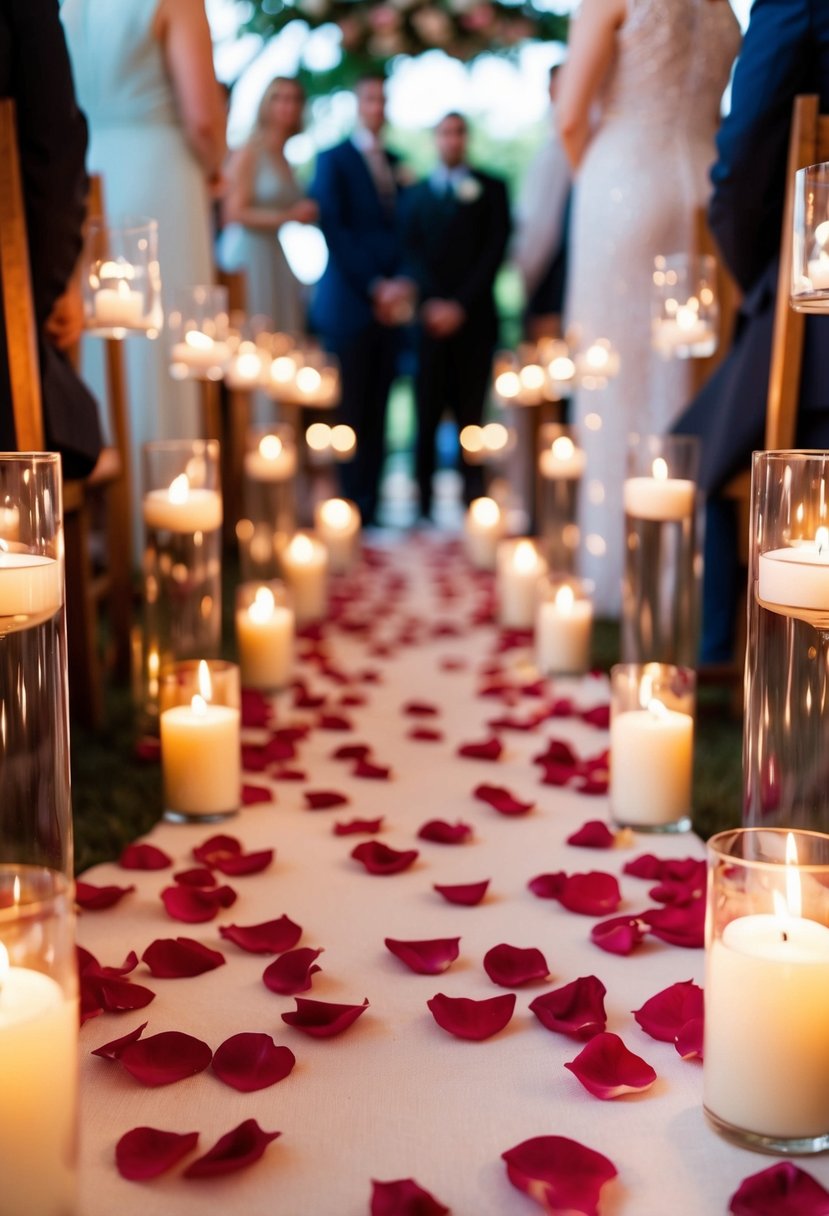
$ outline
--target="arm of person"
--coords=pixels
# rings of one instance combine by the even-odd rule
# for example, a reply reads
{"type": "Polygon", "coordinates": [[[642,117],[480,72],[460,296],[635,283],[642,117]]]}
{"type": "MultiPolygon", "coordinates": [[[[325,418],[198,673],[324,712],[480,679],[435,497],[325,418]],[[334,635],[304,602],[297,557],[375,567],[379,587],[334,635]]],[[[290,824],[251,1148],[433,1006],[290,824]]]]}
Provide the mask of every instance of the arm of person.
{"type": "Polygon", "coordinates": [[[266,231],[275,231],[288,221],[311,222],[316,218],[316,208],[311,200],[304,199],[286,208],[263,207],[255,204],[256,150],[250,144],[246,144],[231,156],[225,169],[226,188],[223,200],[223,219],[225,224],[237,223],[249,228],[266,231]]]}
{"type": "Polygon", "coordinates": [[[310,194],[319,206],[319,225],[328,246],[330,256],[355,293],[371,301],[375,283],[395,275],[398,267],[396,240],[392,238],[382,243],[378,233],[374,242],[366,239],[368,235],[358,230],[349,222],[348,209],[349,184],[338,165],[338,159],[335,149],[322,154],[318,158],[314,180],[310,194]]]}
{"type": "Polygon", "coordinates": [[[591,111],[616,54],[616,33],[626,18],[627,0],[584,0],[571,29],[567,61],[562,70],[556,104],[558,130],[571,166],[576,170],[582,159],[591,137],[591,111]]]}
{"type": "Polygon", "coordinates": [[[489,178],[486,189],[489,195],[486,226],[481,253],[472,270],[453,295],[454,299],[467,314],[482,296],[490,292],[499,269],[504,259],[511,228],[508,198],[504,182],[496,178],[489,178]]]}
{"type": "Polygon", "coordinates": [[[166,65],[173,87],[185,136],[209,183],[219,182],[226,151],[226,119],[214,70],[211,35],[204,7],[204,0],[161,0],[156,15],[156,34],[162,46],[166,65]]]}

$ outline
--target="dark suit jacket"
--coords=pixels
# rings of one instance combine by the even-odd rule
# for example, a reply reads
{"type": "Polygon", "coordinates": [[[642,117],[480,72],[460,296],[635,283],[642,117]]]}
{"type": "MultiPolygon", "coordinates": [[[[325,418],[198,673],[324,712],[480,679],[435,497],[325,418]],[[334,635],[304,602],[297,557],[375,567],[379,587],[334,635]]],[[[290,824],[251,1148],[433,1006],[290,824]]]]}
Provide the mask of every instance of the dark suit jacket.
{"type": "MultiPolygon", "coordinates": [[[[64,292],[80,253],[87,181],[84,164],[87,136],[86,122],[76,103],[69,60],[56,0],[5,0],[0,8],[0,95],[16,101],[20,153],[36,319],[39,331],[45,426],[48,446],[63,453],[65,474],[78,477],[91,470],[101,445],[97,404],[63,358],[42,336],[42,328],[57,298],[64,292]]],[[[0,442],[4,451],[15,446],[6,346],[0,339],[0,442]]]]}
{"type": "MultiPolygon", "coordinates": [[[[699,434],[703,442],[701,480],[705,489],[714,491],[747,461],[752,449],[762,448],[770,361],[770,350],[786,178],[786,159],[793,101],[798,93],[819,93],[822,111],[829,109],[829,5],[821,0],[755,0],[733,81],[731,109],[717,137],[718,158],[711,173],[714,190],[709,211],[710,225],[726,263],[746,294],[732,351],[674,428],[681,433],[699,434]]],[[[817,443],[829,421],[829,320],[811,316],[807,321],[801,386],[798,442],[817,443]]]]}
{"type": "Polygon", "coordinates": [[[504,256],[510,232],[510,218],[506,188],[502,179],[474,170],[466,180],[477,184],[477,197],[467,200],[455,193],[449,198],[437,195],[429,180],[422,181],[408,191],[402,203],[402,225],[407,271],[416,282],[421,300],[433,297],[457,300],[467,313],[467,326],[486,321],[492,323],[496,315],[492,286],[504,256]]]}
{"type": "MultiPolygon", "coordinates": [[[[310,193],[319,206],[319,224],[328,245],[329,262],[313,296],[310,315],[313,328],[324,336],[342,340],[374,323],[370,288],[377,279],[396,276],[401,268],[401,249],[395,207],[390,208],[382,202],[369,169],[362,155],[350,139],[319,155],[310,193]]],[[[399,158],[389,153],[390,164],[396,176],[399,158]]]]}

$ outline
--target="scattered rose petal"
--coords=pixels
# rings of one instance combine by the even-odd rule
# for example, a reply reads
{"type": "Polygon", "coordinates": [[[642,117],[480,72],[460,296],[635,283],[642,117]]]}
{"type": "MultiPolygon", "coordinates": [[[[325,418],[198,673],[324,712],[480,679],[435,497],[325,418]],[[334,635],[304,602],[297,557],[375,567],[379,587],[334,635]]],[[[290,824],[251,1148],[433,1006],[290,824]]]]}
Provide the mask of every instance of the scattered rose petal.
{"type": "Polygon", "coordinates": [[[502,943],[488,950],[483,959],[483,967],[492,982],[500,986],[508,988],[515,987],[534,981],[548,979],[550,971],[542,951],[534,947],[521,948],[502,943]]]}
{"type": "Polygon", "coordinates": [[[450,1209],[442,1204],[429,1192],[418,1185],[412,1178],[385,1182],[372,1180],[372,1193],[370,1209],[370,1216],[448,1216],[450,1209]]]}
{"type": "Polygon", "coordinates": [[[602,796],[607,794],[609,786],[609,776],[597,772],[583,777],[579,777],[573,787],[580,794],[592,796],[602,796]]]}
{"type": "Polygon", "coordinates": [[[362,1015],[369,1003],[367,999],[360,1005],[338,1004],[299,997],[295,997],[296,1010],[281,1014],[283,1022],[310,1036],[317,1038],[327,1038],[340,1034],[353,1024],[362,1015]]]}
{"type": "Polygon", "coordinates": [[[498,813],[509,816],[522,815],[532,810],[535,804],[531,802],[523,802],[518,799],[506,788],[487,784],[480,784],[473,791],[473,796],[477,799],[486,803],[495,809],[498,813]]]}
{"type": "Polygon", "coordinates": [[[301,782],[307,780],[307,775],[304,770],[281,767],[281,768],[271,770],[270,774],[274,780],[278,780],[296,782],[301,782]]]}
{"type": "Polygon", "coordinates": [[[441,742],[445,738],[443,731],[437,729],[420,726],[412,729],[407,733],[407,738],[414,741],[425,742],[441,742]]]}
{"type": "Polygon", "coordinates": [[[372,749],[369,745],[358,743],[343,744],[333,752],[331,758],[335,760],[355,760],[366,759],[370,754],[372,749]]]}
{"type": "Polygon", "coordinates": [[[327,700],[327,694],[311,694],[303,687],[298,687],[295,692],[294,699],[294,707],[300,709],[314,709],[321,708],[327,700]]]}
{"type": "Polygon", "coordinates": [[[322,952],[321,948],[300,947],[284,953],[266,968],[262,977],[265,986],[274,992],[284,995],[294,995],[308,990],[311,986],[313,974],[322,970],[319,966],[315,965],[315,961],[322,952]]]}
{"type": "Polygon", "coordinates": [[[374,834],[380,831],[382,827],[384,816],[376,819],[364,819],[356,818],[346,822],[336,822],[333,827],[333,831],[335,835],[340,836],[365,833],[370,834],[374,834]]]}
{"type": "Polygon", "coordinates": [[[254,805],[272,802],[274,801],[274,794],[269,788],[250,784],[242,784],[242,805],[254,805]]]}
{"type": "Polygon", "coordinates": [[[385,944],[388,950],[413,971],[419,974],[442,974],[458,958],[460,937],[452,938],[411,941],[403,941],[385,937],[385,944]]]}
{"type": "Polygon", "coordinates": [[[108,909],[116,904],[126,895],[135,891],[134,885],[123,887],[112,885],[98,886],[76,879],[75,888],[75,900],[79,907],[86,911],[96,911],[108,909]]]}
{"type": "Polygon", "coordinates": [[[687,905],[680,907],[674,906],[650,909],[641,914],[641,919],[648,925],[653,936],[669,944],[685,948],[700,948],[704,946],[705,910],[706,899],[701,897],[687,905]]]}
{"type": "Polygon", "coordinates": [[[442,820],[436,819],[428,821],[422,825],[417,834],[419,838],[432,842],[451,845],[460,844],[466,841],[472,834],[471,826],[461,821],[451,824],[442,820]]]}
{"type": "Polygon", "coordinates": [[[319,810],[328,809],[345,805],[350,801],[347,795],[336,791],[315,790],[317,791],[304,791],[303,795],[308,810],[319,810]]]}
{"type": "Polygon", "coordinates": [[[576,1141],[561,1136],[540,1136],[525,1141],[502,1154],[511,1184],[538,1202],[549,1216],[597,1216],[600,1193],[604,1184],[617,1176],[617,1170],[609,1159],[576,1141]]]}
{"type": "Polygon", "coordinates": [[[610,723],[610,706],[607,704],[602,704],[582,712],[580,716],[584,722],[597,728],[607,730],[610,723]]]}
{"type": "Polygon", "coordinates": [[[153,736],[143,736],[136,740],[134,751],[134,755],[136,759],[144,763],[153,763],[159,761],[160,757],[160,738],[153,736]]]}
{"type": "Polygon", "coordinates": [[[316,725],[318,729],[326,731],[351,731],[353,726],[349,718],[344,715],[331,713],[324,713],[318,716],[316,725]]]}
{"type": "Polygon", "coordinates": [[[121,966],[102,966],[94,955],[82,947],[76,946],[79,974],[84,975],[90,974],[110,978],[121,978],[132,972],[138,965],[138,957],[135,951],[130,951],[121,966]]]}
{"type": "Polygon", "coordinates": [[[418,850],[405,850],[399,851],[392,848],[380,841],[372,840],[357,845],[351,852],[351,857],[361,863],[370,874],[377,875],[389,875],[398,873],[407,869],[415,862],[419,855],[418,850]]]}
{"type": "Polygon", "coordinates": [[[704,1032],[704,1018],[700,1017],[687,1021],[677,1034],[674,1045],[676,1050],[682,1059],[687,1060],[697,1059],[702,1060],[703,1056],[704,1032]]]}
{"type": "Polygon", "coordinates": [[[210,1178],[238,1171],[259,1160],[270,1143],[280,1136],[280,1132],[266,1132],[261,1129],[255,1119],[248,1119],[231,1131],[222,1136],[210,1150],[191,1164],[184,1172],[185,1178],[210,1178]]]}
{"type": "Polygon", "coordinates": [[[426,1003],[434,1019],[442,1029],[457,1037],[474,1041],[482,1041],[503,1030],[509,1022],[513,1014],[516,1000],[515,994],[511,993],[481,1000],[466,998],[453,998],[439,992],[426,1003]]]}
{"type": "Polygon", "coordinates": [[[617,916],[593,926],[590,936],[592,941],[602,949],[610,953],[627,956],[642,942],[647,931],[647,927],[640,917],[617,916]]]}
{"type": "Polygon", "coordinates": [[[229,835],[219,834],[206,839],[192,850],[195,860],[207,867],[215,866],[219,861],[241,855],[243,851],[242,843],[236,838],[229,835]]]}
{"type": "Polygon", "coordinates": [[[208,1067],[212,1058],[212,1053],[208,1045],[195,1037],[176,1031],[166,1031],[131,1043],[121,1050],[118,1058],[123,1067],[142,1084],[150,1086],[166,1085],[197,1074],[208,1067]]]}
{"type": "Polygon", "coordinates": [[[625,863],[622,871],[628,875],[649,880],[654,880],[661,877],[663,861],[652,854],[644,854],[625,863]]]}
{"type": "Polygon", "coordinates": [[[674,1043],[679,1033],[688,1021],[703,1018],[703,990],[692,981],[676,982],[650,998],[637,1010],[633,1011],[634,1019],[644,1031],[653,1038],[661,1041],[674,1043]]]}
{"type": "Polygon", "coordinates": [[[157,939],[149,945],[142,955],[142,960],[156,978],[172,978],[193,977],[215,969],[224,964],[225,958],[220,952],[212,949],[193,939],[180,937],[173,939],[157,939]]]}
{"type": "Polygon", "coordinates": [[[123,1135],[117,1143],[115,1151],[116,1166],[121,1176],[130,1181],[147,1181],[159,1176],[169,1170],[195,1148],[199,1138],[199,1132],[178,1133],[147,1127],[136,1127],[123,1135]]]}
{"type": "Polygon", "coordinates": [[[489,761],[497,761],[502,754],[503,746],[500,740],[494,736],[486,740],[464,744],[458,747],[458,755],[465,758],[489,761]]]}
{"type": "MultiPolygon", "coordinates": [[[[266,765],[274,764],[295,758],[296,754],[295,740],[302,737],[292,731],[283,733],[275,732],[265,745],[262,750],[266,765]]],[[[245,748],[243,744],[243,753],[245,748]]]]}
{"type": "Polygon", "coordinates": [[[428,717],[437,716],[440,712],[438,707],[432,703],[420,701],[410,701],[403,706],[402,712],[407,715],[417,717],[428,717]]]}
{"type": "Polygon", "coordinates": [[[734,1216],[825,1216],[829,1209],[829,1192],[814,1178],[791,1161],[777,1163],[743,1180],[735,1194],[730,1199],[728,1211],[734,1216]]]}
{"type": "Polygon", "coordinates": [[[377,780],[386,780],[390,778],[391,774],[391,767],[372,763],[365,759],[358,759],[355,764],[352,770],[352,776],[377,780]]]}
{"type": "Polygon", "coordinates": [[[248,689],[241,689],[241,723],[243,727],[256,728],[267,727],[273,715],[273,708],[271,702],[260,691],[248,689]]]}
{"type": "Polygon", "coordinates": [[[223,925],[219,927],[219,933],[224,939],[229,940],[247,952],[261,954],[280,954],[295,947],[302,935],[302,928],[284,915],[276,919],[251,926],[223,925]]]}
{"type": "Polygon", "coordinates": [[[591,1038],[576,1058],[564,1065],[591,1094],[603,1100],[611,1100],[626,1094],[644,1092],[652,1086],[656,1079],[656,1072],[647,1062],[630,1051],[618,1035],[604,1031],[591,1038]]]}
{"type": "Polygon", "coordinates": [[[100,971],[87,970],[81,973],[80,982],[83,1020],[100,1012],[118,1013],[127,1012],[146,1007],[156,996],[152,990],[126,979],[107,975],[100,971]]]}
{"type": "Polygon", "coordinates": [[[536,997],[529,1005],[530,1009],[546,1029],[582,1040],[587,1040],[604,1031],[606,1026],[606,1015],[604,1003],[606,988],[597,977],[592,975],[580,978],[559,988],[536,997]]]}
{"type": "Polygon", "coordinates": [[[223,875],[233,877],[245,876],[262,872],[271,864],[274,854],[274,849],[267,849],[249,853],[244,853],[231,857],[218,858],[213,864],[223,875]]]}
{"type": "Polygon", "coordinates": [[[523,717],[507,714],[489,720],[486,725],[492,731],[504,730],[513,730],[521,732],[529,732],[535,730],[546,717],[546,713],[534,713],[523,717]]]}
{"type": "Polygon", "coordinates": [[[234,903],[237,897],[235,892],[228,885],[208,889],[179,885],[164,889],[160,894],[168,915],[174,919],[189,923],[201,923],[214,919],[221,908],[228,908],[234,903]]]}
{"type": "Polygon", "coordinates": [[[148,1023],[146,1021],[125,1035],[110,1041],[93,1050],[91,1054],[104,1059],[118,1060],[122,1052],[130,1045],[139,1040],[148,1023]]]}
{"type": "Polygon", "coordinates": [[[546,751],[533,758],[533,763],[541,765],[558,764],[574,770],[579,764],[578,758],[570,745],[564,740],[550,739],[546,751]]]}
{"type": "Polygon", "coordinates": [[[212,871],[203,867],[194,867],[187,870],[174,873],[173,877],[175,882],[185,886],[204,887],[216,887],[217,881],[212,871]]]}
{"type": "Polygon", "coordinates": [[[132,843],[124,848],[119,859],[119,865],[125,869],[150,871],[163,869],[172,865],[172,859],[161,849],[154,845],[146,843],[132,843]]]}
{"type": "Polygon", "coordinates": [[[474,906],[480,903],[486,895],[490,880],[488,879],[480,882],[448,885],[444,884],[434,884],[434,890],[450,903],[466,906],[474,906]]]}
{"type": "Polygon", "coordinates": [[[276,1045],[269,1035],[262,1033],[239,1033],[230,1037],[217,1048],[212,1061],[212,1071],[225,1083],[242,1092],[253,1092],[272,1086],[288,1076],[296,1063],[294,1054],[289,1048],[276,1045]]]}
{"type": "Polygon", "coordinates": [[[528,881],[528,889],[539,898],[546,899],[558,899],[567,877],[564,871],[541,874],[528,881]]]}
{"type": "Polygon", "coordinates": [[[590,916],[604,916],[617,910],[623,900],[617,879],[612,875],[596,871],[583,874],[573,874],[566,878],[558,895],[559,902],[569,911],[590,916]]]}
{"type": "Polygon", "coordinates": [[[599,849],[608,849],[613,847],[615,843],[615,835],[602,820],[589,820],[583,824],[581,828],[567,838],[566,843],[572,846],[599,849]]]}

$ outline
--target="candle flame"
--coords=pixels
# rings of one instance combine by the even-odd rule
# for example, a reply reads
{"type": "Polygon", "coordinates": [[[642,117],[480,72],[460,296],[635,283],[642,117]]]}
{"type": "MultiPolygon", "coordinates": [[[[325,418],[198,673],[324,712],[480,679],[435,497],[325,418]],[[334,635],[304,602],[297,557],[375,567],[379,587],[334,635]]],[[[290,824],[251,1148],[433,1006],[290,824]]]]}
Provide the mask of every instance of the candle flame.
{"type": "Polygon", "coordinates": [[[259,376],[261,369],[261,361],[258,353],[245,351],[239,354],[236,363],[236,372],[239,377],[243,379],[255,379],[259,376]]]}
{"type": "Polygon", "coordinates": [[[517,374],[511,371],[501,372],[496,378],[495,383],[495,390],[501,396],[508,399],[518,396],[521,387],[521,383],[517,374]]]}
{"type": "Polygon", "coordinates": [[[650,714],[656,719],[662,721],[667,718],[669,712],[663,702],[655,698],[651,698],[648,702],[647,707],[650,714]]]}
{"type": "Polygon", "coordinates": [[[515,570],[524,573],[530,573],[537,567],[537,553],[535,547],[531,541],[525,539],[518,542],[514,552],[513,563],[515,570]]]}
{"type": "Polygon", "coordinates": [[[798,860],[796,842],[793,834],[788,832],[786,842],[786,901],[788,916],[792,918],[798,918],[802,916],[802,893],[800,873],[797,867],[798,860]]]}
{"type": "Polygon", "coordinates": [[[822,526],[817,528],[815,536],[815,541],[819,556],[829,555],[829,528],[822,526]]]}
{"type": "Polygon", "coordinates": [[[491,452],[499,451],[506,447],[509,439],[509,431],[502,423],[487,423],[482,430],[482,439],[484,448],[491,452]]]}
{"type": "Polygon", "coordinates": [[[185,335],[185,343],[195,350],[202,351],[209,351],[214,345],[213,339],[208,335],[198,330],[190,330],[185,335]]]}
{"type": "Polygon", "coordinates": [[[559,436],[552,443],[551,450],[553,457],[558,460],[565,461],[569,461],[573,457],[575,450],[575,446],[571,438],[567,436],[559,436]]]}
{"type": "Polygon", "coordinates": [[[548,371],[552,379],[559,381],[567,381],[572,379],[575,374],[575,365],[572,359],[566,356],[558,356],[549,363],[548,371]]]}
{"type": "Polygon", "coordinates": [[[466,452],[477,453],[481,451],[483,447],[483,430],[479,425],[472,424],[463,427],[460,433],[459,438],[461,446],[466,452]]]}
{"type": "Polygon", "coordinates": [[[645,673],[642,677],[639,690],[639,700],[642,708],[648,708],[653,698],[653,677],[649,674],[645,673]]]}
{"type": "Polygon", "coordinates": [[[530,364],[523,367],[519,374],[519,378],[522,385],[526,388],[533,390],[540,389],[544,384],[545,377],[542,367],[536,364],[530,364]]]}
{"type": "Polygon", "coordinates": [[[350,504],[346,500],[339,498],[333,498],[324,502],[320,507],[320,518],[329,528],[340,530],[346,529],[352,521],[353,515],[353,510],[350,504]]]}
{"type": "Polygon", "coordinates": [[[296,373],[296,386],[299,391],[306,394],[311,394],[317,392],[321,386],[322,380],[319,372],[314,367],[303,367],[296,373]]]}
{"type": "Polygon", "coordinates": [[[337,424],[332,428],[330,441],[331,445],[336,452],[341,453],[345,453],[351,451],[356,445],[356,433],[352,427],[344,424],[337,424]]]}
{"type": "Polygon", "coordinates": [[[191,700],[191,708],[195,715],[202,717],[206,715],[208,706],[206,700],[198,694],[195,694],[191,700]]]}
{"type": "Polygon", "coordinates": [[[264,623],[272,618],[275,605],[275,598],[271,589],[266,586],[259,586],[256,591],[253,603],[249,607],[248,612],[250,619],[256,623],[264,623]]]}
{"type": "Polygon", "coordinates": [[[189,496],[190,486],[189,480],[186,474],[181,474],[174,479],[170,485],[168,492],[168,496],[171,503],[178,504],[182,504],[186,502],[189,496]]]}
{"type": "Polygon", "coordinates": [[[332,431],[331,427],[324,423],[313,423],[306,429],[306,442],[309,448],[315,451],[322,451],[331,446],[332,438],[332,431]]]}
{"type": "Polygon", "coordinates": [[[261,456],[268,460],[274,460],[278,458],[282,452],[283,448],[282,440],[278,436],[271,434],[267,434],[261,439],[258,446],[258,450],[261,456]]]}
{"type": "Polygon", "coordinates": [[[600,371],[606,368],[610,359],[610,352],[607,345],[602,342],[596,342],[587,348],[585,352],[585,362],[588,368],[593,371],[600,371]]]}
{"type": "Polygon", "coordinates": [[[211,703],[213,692],[210,671],[206,660],[201,660],[198,665],[198,685],[201,698],[205,703],[211,703]]]}
{"type": "Polygon", "coordinates": [[[471,518],[482,527],[493,527],[499,522],[501,514],[499,506],[494,499],[487,497],[480,497],[472,501],[469,509],[471,518]]]}
{"type": "Polygon", "coordinates": [[[289,356],[279,356],[273,360],[271,367],[271,379],[278,383],[287,383],[292,380],[296,372],[296,363],[294,359],[289,356]]]}
{"type": "Polygon", "coordinates": [[[575,594],[573,588],[569,585],[565,584],[558,589],[555,596],[555,602],[556,608],[565,613],[572,611],[575,601],[575,594]]]}
{"type": "Polygon", "coordinates": [[[297,533],[292,539],[288,547],[291,559],[298,563],[304,564],[312,560],[314,552],[314,546],[310,537],[304,533],[297,533]]]}
{"type": "Polygon", "coordinates": [[[667,480],[668,476],[668,467],[666,462],[662,457],[658,457],[653,461],[652,468],[652,474],[654,479],[659,480],[667,480]]]}

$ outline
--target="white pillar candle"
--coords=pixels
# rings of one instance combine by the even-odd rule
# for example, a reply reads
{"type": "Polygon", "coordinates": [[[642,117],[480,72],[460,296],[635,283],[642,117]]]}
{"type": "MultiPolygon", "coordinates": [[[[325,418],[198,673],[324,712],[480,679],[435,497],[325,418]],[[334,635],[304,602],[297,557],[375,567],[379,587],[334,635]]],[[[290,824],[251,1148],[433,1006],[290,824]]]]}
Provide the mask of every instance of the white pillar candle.
{"type": "Polygon", "coordinates": [[[56,559],[41,555],[8,551],[0,546],[0,617],[36,618],[43,621],[54,615],[63,604],[63,564],[56,559]]]}
{"type": "Polygon", "coordinates": [[[287,685],[292,671],[294,643],[294,614],[292,609],[284,605],[277,604],[270,588],[262,586],[257,589],[254,601],[248,607],[236,609],[236,632],[242,683],[245,687],[255,689],[278,689],[287,685]]]}
{"type": "Polygon", "coordinates": [[[15,506],[0,506],[0,540],[15,543],[19,542],[20,538],[20,520],[19,509],[15,506]]]}
{"type": "Polygon", "coordinates": [[[240,711],[235,707],[210,704],[211,690],[209,671],[205,662],[199,665],[199,694],[194,695],[190,705],[177,705],[163,711],[160,716],[161,757],[165,808],[180,815],[195,816],[226,814],[237,810],[240,804],[241,778],[240,711]]]}
{"type": "Polygon", "coordinates": [[[498,603],[499,621],[502,627],[516,629],[532,629],[535,623],[539,579],[546,569],[546,564],[531,540],[524,538],[516,541],[501,542],[498,549],[496,577],[496,590],[498,603]]]}
{"type": "Polygon", "coordinates": [[[696,487],[694,481],[669,477],[666,462],[661,457],[653,461],[653,476],[628,478],[624,483],[623,496],[625,513],[636,518],[655,521],[680,521],[691,516],[694,509],[696,487]]]}
{"type": "Polygon", "coordinates": [[[829,289],[829,256],[822,252],[819,258],[809,260],[808,265],[808,276],[811,283],[811,289],[814,291],[829,289]]]}
{"type": "Polygon", "coordinates": [[[94,321],[97,326],[109,328],[143,328],[144,297],[142,291],[135,291],[130,288],[126,279],[121,279],[115,288],[99,288],[94,294],[94,321]]]}
{"type": "Polygon", "coordinates": [[[307,533],[297,533],[281,552],[281,561],[284,578],[292,593],[296,620],[299,625],[324,618],[327,611],[327,585],[328,555],[326,547],[318,538],[307,533]]]}
{"type": "Polygon", "coordinates": [[[481,497],[473,500],[466,513],[464,524],[464,542],[468,559],[477,570],[495,570],[497,547],[504,535],[505,521],[498,503],[493,498],[481,497]]]}
{"type": "Polygon", "coordinates": [[[191,330],[186,333],[183,342],[174,344],[171,354],[171,362],[198,371],[205,371],[211,368],[224,366],[230,356],[230,350],[226,342],[216,340],[199,330],[191,330]]]}
{"type": "Polygon", "coordinates": [[[278,435],[269,434],[262,437],[256,449],[246,453],[244,460],[245,474],[253,480],[269,482],[284,481],[293,477],[296,471],[296,453],[293,447],[286,447],[278,435]]]}
{"type": "Polygon", "coordinates": [[[361,523],[359,511],[354,504],[344,499],[332,498],[320,503],[315,510],[315,529],[328,551],[329,568],[332,573],[344,573],[351,569],[357,559],[361,523]]]}
{"type": "Polygon", "coordinates": [[[698,309],[687,305],[679,306],[674,316],[660,318],[654,324],[654,347],[665,355],[670,355],[681,349],[715,345],[717,335],[711,323],[699,317],[698,309]]]}
{"type": "Polygon", "coordinates": [[[760,601],[786,610],[797,616],[797,609],[824,611],[829,610],[829,528],[823,527],[817,529],[815,540],[797,543],[789,547],[762,553],[759,562],[757,595],[760,601]]]}
{"type": "Polygon", "coordinates": [[[539,603],[536,621],[536,664],[541,674],[581,674],[588,670],[590,659],[590,648],[593,612],[592,603],[587,599],[576,597],[571,586],[565,584],[559,587],[554,598],[539,603]]]}
{"type": "Polygon", "coordinates": [[[186,474],[182,474],[173,481],[167,490],[153,490],[145,494],[143,501],[143,516],[146,527],[158,530],[166,530],[178,533],[211,532],[222,525],[222,499],[218,491],[191,487],[186,474]]]}
{"type": "Polygon", "coordinates": [[[549,479],[562,479],[573,480],[582,477],[586,466],[586,453],[581,449],[576,447],[571,438],[562,435],[557,437],[550,446],[539,453],[539,472],[542,477],[549,479]]]}
{"type": "Polygon", "coordinates": [[[78,1002],[68,999],[53,978],[28,968],[8,966],[8,954],[0,942],[0,1126],[0,1208],[5,1216],[62,1216],[75,1211],[75,1183],[78,1028],[78,1002]]]}
{"type": "Polygon", "coordinates": [[[691,811],[693,741],[693,720],[689,715],[666,709],[661,702],[652,699],[648,708],[617,713],[612,716],[610,731],[610,803],[612,816],[618,822],[634,826],[663,826],[686,819],[691,811]]]}

